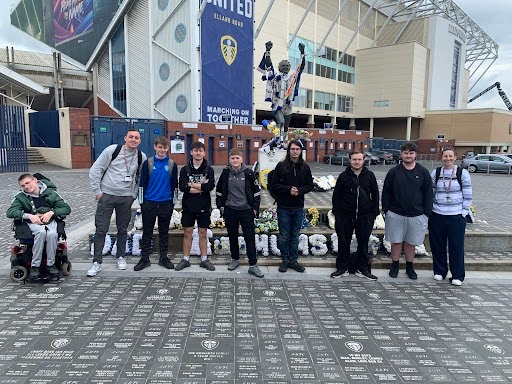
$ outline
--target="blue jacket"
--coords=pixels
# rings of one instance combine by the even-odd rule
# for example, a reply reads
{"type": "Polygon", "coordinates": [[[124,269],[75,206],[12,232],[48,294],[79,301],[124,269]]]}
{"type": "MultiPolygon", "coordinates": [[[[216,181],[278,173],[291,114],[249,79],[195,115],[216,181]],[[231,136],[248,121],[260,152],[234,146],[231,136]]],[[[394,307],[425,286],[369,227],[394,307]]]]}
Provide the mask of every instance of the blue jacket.
{"type": "Polygon", "coordinates": [[[178,186],[178,170],[175,162],[171,174],[168,168],[169,156],[167,156],[163,159],[159,159],[154,156],[154,167],[150,176],[149,171],[148,160],[144,161],[142,165],[139,189],[139,194],[142,193],[143,201],[148,201],[160,203],[167,203],[172,202],[176,205],[176,201],[173,201],[173,197],[178,186]]]}

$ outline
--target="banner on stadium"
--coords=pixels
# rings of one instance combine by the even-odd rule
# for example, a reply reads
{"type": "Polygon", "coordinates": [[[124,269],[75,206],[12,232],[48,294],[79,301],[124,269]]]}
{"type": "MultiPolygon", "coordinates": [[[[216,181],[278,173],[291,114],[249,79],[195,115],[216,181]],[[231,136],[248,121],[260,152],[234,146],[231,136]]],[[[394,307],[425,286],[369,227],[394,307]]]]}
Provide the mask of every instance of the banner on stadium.
{"type": "Polygon", "coordinates": [[[93,30],[93,0],[53,0],[54,9],[54,24],[55,44],[56,46],[65,42],[71,40],[93,30]]]}
{"type": "Polygon", "coordinates": [[[252,124],[253,84],[253,18],[254,4],[253,0],[240,0],[228,1],[208,0],[201,19],[201,60],[202,64],[201,89],[201,117],[204,122],[218,122],[225,121],[226,115],[231,115],[233,124],[252,124]]]}

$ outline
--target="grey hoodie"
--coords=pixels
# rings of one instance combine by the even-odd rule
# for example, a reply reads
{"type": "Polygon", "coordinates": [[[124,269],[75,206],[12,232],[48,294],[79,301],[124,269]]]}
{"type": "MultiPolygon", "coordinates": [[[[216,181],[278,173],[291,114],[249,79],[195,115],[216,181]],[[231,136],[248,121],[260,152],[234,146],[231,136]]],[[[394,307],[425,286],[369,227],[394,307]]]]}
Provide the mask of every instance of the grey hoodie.
{"type": "MultiPolygon", "coordinates": [[[[132,150],[126,149],[126,160],[125,157],[125,151],[123,147],[117,157],[112,161],[112,155],[118,145],[114,144],[105,149],[91,167],[89,174],[91,186],[95,195],[104,193],[115,196],[132,196],[136,198],[138,190],[139,181],[140,177],[136,178],[137,169],[138,167],[137,150],[132,150]],[[131,181],[124,181],[127,175],[131,176],[131,181]]],[[[143,152],[141,165],[147,158],[143,152]]]]}
{"type": "Polygon", "coordinates": [[[251,207],[248,203],[245,191],[245,173],[244,171],[247,167],[243,163],[238,171],[234,171],[230,165],[227,166],[230,171],[228,181],[228,194],[227,199],[225,205],[231,209],[240,210],[244,210],[251,209],[251,207]]]}

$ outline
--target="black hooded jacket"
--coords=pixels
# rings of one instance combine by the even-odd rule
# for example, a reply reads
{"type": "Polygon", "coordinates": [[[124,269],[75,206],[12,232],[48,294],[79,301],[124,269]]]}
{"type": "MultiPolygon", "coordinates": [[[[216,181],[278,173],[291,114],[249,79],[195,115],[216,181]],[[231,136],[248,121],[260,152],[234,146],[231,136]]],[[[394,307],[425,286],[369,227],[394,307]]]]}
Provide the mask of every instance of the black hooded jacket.
{"type": "Polygon", "coordinates": [[[210,192],[215,188],[214,171],[212,167],[208,165],[207,159],[203,159],[201,166],[196,170],[193,165],[193,161],[192,158],[188,164],[181,168],[179,179],[179,190],[184,193],[182,200],[182,206],[184,211],[195,213],[211,212],[211,201],[210,192]],[[201,193],[192,194],[188,182],[201,183],[201,193]],[[209,182],[205,183],[206,179],[209,182]]]}
{"type": "Polygon", "coordinates": [[[285,161],[281,161],[275,167],[273,180],[273,189],[276,194],[277,207],[292,209],[299,209],[304,207],[304,196],[315,188],[310,168],[303,160],[298,163],[292,163],[290,169],[285,169],[285,161]],[[298,196],[291,196],[290,191],[292,186],[295,186],[299,192],[298,196]]]}
{"type": "Polygon", "coordinates": [[[374,217],[379,216],[379,192],[376,178],[373,172],[369,171],[366,167],[363,167],[360,174],[356,175],[349,165],[346,170],[339,175],[332,197],[333,211],[333,215],[341,215],[350,216],[355,218],[370,215],[374,217]]]}

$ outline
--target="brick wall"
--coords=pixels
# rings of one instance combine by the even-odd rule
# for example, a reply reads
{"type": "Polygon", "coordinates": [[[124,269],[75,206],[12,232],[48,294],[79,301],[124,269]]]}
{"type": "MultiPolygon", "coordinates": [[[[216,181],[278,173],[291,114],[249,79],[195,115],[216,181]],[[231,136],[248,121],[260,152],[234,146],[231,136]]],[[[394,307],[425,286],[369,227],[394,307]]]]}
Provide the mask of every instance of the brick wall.
{"type": "Polygon", "coordinates": [[[71,145],[72,168],[75,169],[84,168],[88,168],[92,165],[91,160],[91,143],[90,120],[90,114],[88,109],[74,108],[69,108],[70,135],[71,145]]]}
{"type": "MultiPolygon", "coordinates": [[[[176,138],[178,131],[180,138],[184,140],[185,154],[171,154],[172,158],[180,165],[185,164],[187,156],[188,141],[194,142],[201,138],[204,139],[208,158],[208,152],[213,150],[213,165],[223,165],[228,163],[228,154],[229,140],[233,142],[233,147],[239,147],[244,154],[244,163],[253,164],[258,158],[258,150],[274,137],[264,129],[260,131],[258,127],[239,125],[233,125],[231,129],[222,129],[227,125],[206,123],[185,123],[172,121],[167,123],[167,135],[172,139],[176,138]],[[247,159],[247,145],[249,145],[249,159],[247,159]]],[[[321,162],[324,155],[340,149],[358,148],[365,149],[364,142],[370,136],[368,131],[347,131],[312,129],[307,130],[313,134],[310,142],[306,143],[307,157],[306,161],[311,162],[315,161],[315,147],[317,157],[321,162]]]]}
{"type": "MultiPolygon", "coordinates": [[[[104,101],[99,97],[98,98],[98,116],[102,116],[123,117],[120,115],[114,110],[104,101]]],[[[89,101],[85,107],[89,110],[90,115],[94,115],[94,101],[91,97],[91,100],[89,101]]]]}

